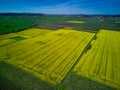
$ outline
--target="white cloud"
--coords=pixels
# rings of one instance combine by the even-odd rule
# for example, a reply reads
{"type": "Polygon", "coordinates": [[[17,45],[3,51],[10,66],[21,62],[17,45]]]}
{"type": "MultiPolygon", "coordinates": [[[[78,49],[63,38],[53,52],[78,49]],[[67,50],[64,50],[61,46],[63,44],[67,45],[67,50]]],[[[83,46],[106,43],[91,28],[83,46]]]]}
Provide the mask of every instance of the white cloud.
{"type": "Polygon", "coordinates": [[[49,6],[45,5],[47,6],[32,7],[27,8],[27,11],[40,13],[55,14],[89,14],[94,13],[92,14],[96,13],[98,13],[93,10],[89,9],[88,9],[81,7],[81,9],[79,3],[75,4],[71,4],[74,2],[75,3],[74,1],[69,1],[71,2],[67,2],[63,4],[49,6]]]}

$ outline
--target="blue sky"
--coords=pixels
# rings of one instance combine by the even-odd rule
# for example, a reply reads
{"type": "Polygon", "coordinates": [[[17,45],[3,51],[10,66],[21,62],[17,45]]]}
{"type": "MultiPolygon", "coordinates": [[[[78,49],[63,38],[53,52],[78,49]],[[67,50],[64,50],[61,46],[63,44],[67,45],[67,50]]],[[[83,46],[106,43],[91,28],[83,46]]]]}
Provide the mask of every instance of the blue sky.
{"type": "Polygon", "coordinates": [[[28,13],[26,12],[33,13],[38,13],[55,14],[120,14],[120,0],[0,0],[0,13],[7,12],[12,12],[23,13],[21,12],[28,13]]]}

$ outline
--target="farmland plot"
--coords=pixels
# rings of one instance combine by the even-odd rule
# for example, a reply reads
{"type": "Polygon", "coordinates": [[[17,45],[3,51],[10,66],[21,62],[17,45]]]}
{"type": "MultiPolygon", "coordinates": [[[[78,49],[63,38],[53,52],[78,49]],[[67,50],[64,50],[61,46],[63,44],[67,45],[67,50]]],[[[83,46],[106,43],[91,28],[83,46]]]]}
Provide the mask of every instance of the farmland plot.
{"type": "Polygon", "coordinates": [[[120,89],[120,32],[114,31],[100,30],[98,34],[97,33],[97,38],[91,42],[91,47],[81,58],[78,64],[75,66],[74,71],[75,72],[79,75],[83,76],[88,78],[106,85],[120,89]]]}
{"type": "Polygon", "coordinates": [[[4,46],[9,44],[16,43],[18,41],[20,41],[26,39],[33,38],[38,36],[42,36],[52,31],[53,30],[48,30],[33,28],[25,30],[24,30],[20,32],[7,34],[1,35],[0,34],[0,39],[1,43],[0,41],[0,46],[4,46]]]}
{"type": "Polygon", "coordinates": [[[94,34],[92,33],[75,31],[73,30],[68,30],[60,29],[62,30],[58,30],[50,32],[44,35],[39,35],[36,37],[24,40],[2,47],[0,47],[0,51],[3,51],[1,52],[0,53],[0,59],[23,70],[32,74],[36,76],[42,80],[53,84],[59,84],[65,77],[75,63],[78,59],[80,55],[84,49],[87,45],[90,40],[94,37],[94,34]]]}

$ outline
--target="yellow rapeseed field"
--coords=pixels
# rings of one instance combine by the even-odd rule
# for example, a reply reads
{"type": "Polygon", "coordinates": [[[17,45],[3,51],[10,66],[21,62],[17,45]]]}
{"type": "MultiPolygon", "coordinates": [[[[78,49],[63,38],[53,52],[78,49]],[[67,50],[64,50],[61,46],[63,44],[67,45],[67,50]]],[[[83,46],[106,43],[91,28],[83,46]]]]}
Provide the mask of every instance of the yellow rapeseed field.
{"type": "Polygon", "coordinates": [[[116,31],[104,30],[100,30],[97,35],[96,39],[91,42],[91,47],[80,59],[79,63],[75,66],[74,71],[75,72],[79,75],[86,77],[95,81],[99,82],[103,84],[110,85],[108,86],[114,87],[118,89],[120,89],[120,32],[116,31]]]}
{"type": "Polygon", "coordinates": [[[33,28],[25,30],[24,30],[20,32],[12,33],[8,34],[0,35],[0,46],[4,46],[18,41],[15,40],[11,38],[21,37],[26,38],[31,38],[39,36],[43,36],[48,33],[52,31],[50,30],[48,30],[44,29],[46,30],[42,29],[33,28]]]}
{"type": "Polygon", "coordinates": [[[68,21],[70,23],[74,23],[79,24],[86,23],[83,21],[68,21]]]}
{"type": "MultiPolygon", "coordinates": [[[[8,44],[4,46],[0,47],[0,56],[0,60],[1,60],[17,67],[36,76],[42,80],[48,82],[48,83],[57,84],[61,83],[61,82],[65,77],[71,69],[75,63],[78,59],[80,55],[84,49],[87,45],[89,41],[93,38],[95,34],[93,33],[84,32],[80,31],[76,31],[71,29],[62,29],[53,31],[49,30],[33,29],[33,28],[31,29],[22,31],[17,33],[17,35],[27,36],[31,36],[28,38],[23,40],[8,44]]],[[[5,38],[5,40],[9,39],[10,38],[5,38]]]]}

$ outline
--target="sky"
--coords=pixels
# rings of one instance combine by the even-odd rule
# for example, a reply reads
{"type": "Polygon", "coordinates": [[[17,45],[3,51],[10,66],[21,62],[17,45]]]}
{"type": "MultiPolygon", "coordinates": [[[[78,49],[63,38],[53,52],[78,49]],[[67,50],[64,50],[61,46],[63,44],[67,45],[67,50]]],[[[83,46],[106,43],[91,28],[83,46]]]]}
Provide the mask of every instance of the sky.
{"type": "Polygon", "coordinates": [[[37,13],[54,14],[112,14],[112,15],[116,14],[120,14],[120,0],[0,0],[0,13],[12,12],[17,13],[37,13]]]}

